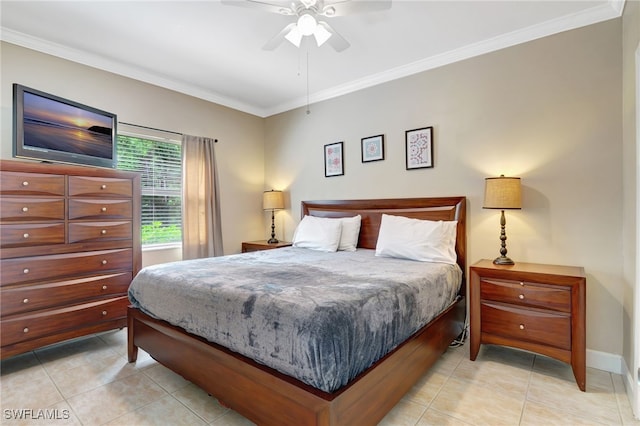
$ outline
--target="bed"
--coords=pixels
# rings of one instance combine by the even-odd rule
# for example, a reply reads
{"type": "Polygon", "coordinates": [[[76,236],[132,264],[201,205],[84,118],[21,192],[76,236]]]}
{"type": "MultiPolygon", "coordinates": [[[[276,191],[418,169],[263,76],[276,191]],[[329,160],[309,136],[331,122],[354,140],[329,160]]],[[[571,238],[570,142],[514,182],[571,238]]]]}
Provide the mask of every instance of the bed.
{"type": "MultiPolygon", "coordinates": [[[[462,333],[465,319],[466,223],[466,201],[464,197],[322,201],[302,201],[302,215],[325,218],[347,218],[359,215],[361,220],[357,252],[343,257],[358,257],[376,248],[381,221],[384,214],[418,219],[455,221],[455,263],[460,272],[460,284],[452,301],[426,324],[394,346],[392,350],[352,377],[326,386],[284,372],[279,366],[271,367],[257,356],[245,355],[231,345],[220,345],[164,320],[160,312],[152,312],[134,302],[128,311],[128,355],[130,363],[136,360],[138,348],[142,348],[159,362],[200,387],[223,403],[257,424],[274,425],[365,425],[378,423],[440,356],[454,339],[462,333]]],[[[229,257],[238,273],[251,274],[248,255],[235,255],[229,257]]],[[[270,250],[273,255],[257,254],[262,262],[275,262],[286,255],[284,249],[270,250]]],[[[320,370],[318,378],[323,378],[324,372],[320,370]]]]}

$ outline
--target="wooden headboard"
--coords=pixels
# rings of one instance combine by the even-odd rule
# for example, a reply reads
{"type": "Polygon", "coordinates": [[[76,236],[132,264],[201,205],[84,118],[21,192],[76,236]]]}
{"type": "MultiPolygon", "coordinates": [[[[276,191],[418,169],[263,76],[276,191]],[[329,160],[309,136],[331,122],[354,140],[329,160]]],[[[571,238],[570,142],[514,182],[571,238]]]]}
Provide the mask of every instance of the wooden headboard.
{"type": "Polygon", "coordinates": [[[332,218],[356,216],[360,214],[362,218],[358,247],[375,249],[381,220],[382,214],[398,215],[413,218],[429,220],[457,220],[457,230],[456,247],[457,261],[466,277],[466,197],[455,197],[421,198],[387,199],[347,200],[301,201],[301,216],[307,215],[332,218]]]}

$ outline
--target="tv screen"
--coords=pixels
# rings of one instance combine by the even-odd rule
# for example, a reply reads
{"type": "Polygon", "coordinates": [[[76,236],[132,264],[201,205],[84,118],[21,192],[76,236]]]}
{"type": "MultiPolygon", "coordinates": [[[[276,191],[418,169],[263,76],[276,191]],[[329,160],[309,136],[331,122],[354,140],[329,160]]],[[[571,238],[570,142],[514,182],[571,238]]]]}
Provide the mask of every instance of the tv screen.
{"type": "Polygon", "coordinates": [[[117,121],[116,115],[91,107],[14,83],[14,136],[13,157],[115,168],[116,128],[117,121]]]}

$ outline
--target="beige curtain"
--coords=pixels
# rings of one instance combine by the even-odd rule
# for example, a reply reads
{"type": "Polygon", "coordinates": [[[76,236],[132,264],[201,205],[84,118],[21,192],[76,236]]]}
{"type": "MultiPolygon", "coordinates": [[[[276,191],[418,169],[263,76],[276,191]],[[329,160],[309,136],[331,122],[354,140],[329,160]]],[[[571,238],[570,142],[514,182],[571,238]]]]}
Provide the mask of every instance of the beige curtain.
{"type": "Polygon", "coordinates": [[[218,182],[214,150],[214,139],[187,135],[183,135],[182,142],[183,174],[183,182],[182,201],[183,213],[182,253],[184,260],[222,255],[223,251],[218,182]]]}

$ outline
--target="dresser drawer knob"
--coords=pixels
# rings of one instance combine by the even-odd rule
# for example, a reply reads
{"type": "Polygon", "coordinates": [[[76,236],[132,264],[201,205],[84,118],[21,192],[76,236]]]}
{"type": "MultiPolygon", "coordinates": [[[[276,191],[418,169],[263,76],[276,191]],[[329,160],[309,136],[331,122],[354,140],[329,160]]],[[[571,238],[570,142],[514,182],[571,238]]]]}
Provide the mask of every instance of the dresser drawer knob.
{"type": "Polygon", "coordinates": [[[105,265],[109,262],[106,260],[102,260],[101,263],[103,265],[105,265]]]}
{"type": "Polygon", "coordinates": [[[102,290],[107,290],[108,286],[107,288],[107,285],[103,285],[102,288],[102,290]]]}
{"type": "Polygon", "coordinates": [[[24,239],[28,239],[30,235],[29,233],[24,233],[23,236],[24,239]]]}
{"type": "Polygon", "coordinates": [[[22,208],[22,212],[28,212],[29,208],[25,206],[25,207],[22,208]]]}
{"type": "Polygon", "coordinates": [[[29,328],[27,327],[26,326],[23,330],[23,333],[27,333],[29,332],[29,328]]]}
{"type": "Polygon", "coordinates": [[[22,184],[22,186],[26,187],[29,186],[29,182],[27,181],[23,181],[22,184]]]}
{"type": "Polygon", "coordinates": [[[102,229],[101,232],[102,235],[106,235],[107,234],[107,230],[106,229],[102,229]]]}
{"type": "Polygon", "coordinates": [[[107,311],[105,309],[103,312],[102,310],[102,315],[105,316],[107,315],[107,311]]]}
{"type": "Polygon", "coordinates": [[[102,207],[101,210],[101,212],[106,212],[107,211],[107,207],[102,207]]]}
{"type": "Polygon", "coordinates": [[[107,185],[106,184],[102,184],[104,185],[101,185],[101,188],[102,190],[107,189],[107,185]]]}
{"type": "Polygon", "coordinates": [[[24,274],[28,274],[30,272],[29,268],[24,268],[23,271],[24,274]]]}
{"type": "Polygon", "coordinates": [[[26,304],[30,301],[28,300],[30,299],[26,298],[24,299],[23,300],[23,304],[26,304]]]}
{"type": "Polygon", "coordinates": [[[524,286],[524,282],[522,280],[520,283],[521,286],[524,286]]]}
{"type": "Polygon", "coordinates": [[[525,297],[524,294],[519,294],[518,298],[521,300],[524,300],[525,297]]]}
{"type": "Polygon", "coordinates": [[[520,330],[524,330],[525,329],[525,325],[524,324],[520,324],[519,327],[520,330]]]}

